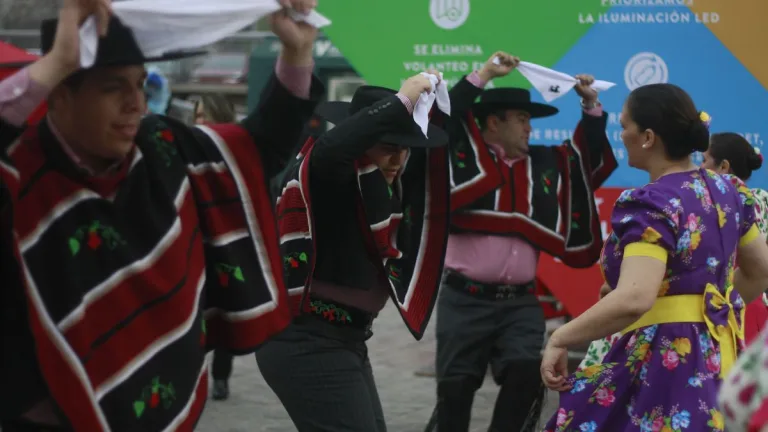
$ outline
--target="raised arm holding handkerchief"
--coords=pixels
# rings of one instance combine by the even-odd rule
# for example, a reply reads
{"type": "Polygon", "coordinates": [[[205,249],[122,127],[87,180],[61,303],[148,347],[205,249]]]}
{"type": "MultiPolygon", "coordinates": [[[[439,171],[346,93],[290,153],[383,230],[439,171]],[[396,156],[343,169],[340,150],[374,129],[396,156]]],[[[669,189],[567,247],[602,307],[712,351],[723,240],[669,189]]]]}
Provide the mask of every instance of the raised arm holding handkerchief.
{"type": "Polygon", "coordinates": [[[560,258],[567,266],[587,267],[595,263],[600,253],[602,238],[593,193],[617,166],[605,131],[607,117],[598,101],[593,78],[587,74],[574,77],[570,85],[582,98],[582,118],[572,138],[557,146],[529,145],[533,119],[552,116],[558,113],[557,107],[532,101],[530,91],[520,88],[482,89],[490,80],[505,76],[524,65],[517,57],[499,51],[489,58],[483,68],[459,81],[450,91],[452,114],[446,126],[450,138],[452,227],[447,246],[443,284],[438,302],[436,375],[438,402],[432,422],[439,430],[468,430],[474,393],[486,375],[489,363],[500,389],[489,430],[508,431],[533,430],[539,418],[545,393],[539,371],[545,324],[542,311],[533,290],[538,257],[541,251],[560,258]]]}
{"type": "Polygon", "coordinates": [[[205,354],[216,347],[238,355],[252,353],[270,337],[284,330],[292,321],[268,180],[282,170],[324,90],[312,76],[315,27],[291,16],[310,13],[316,2],[308,0],[272,2],[272,29],[283,45],[275,70],[261,94],[259,105],[240,123],[190,127],[172,118],[147,113],[144,64],[201,54],[181,49],[197,49],[236,29],[198,26],[216,19],[215,10],[229,11],[248,2],[255,9],[260,1],[136,0],[112,4],[104,0],[64,0],[58,19],[43,21],[41,38],[44,57],[0,84],[0,237],[0,279],[3,283],[2,345],[14,349],[2,351],[0,425],[3,430],[152,431],[161,430],[192,431],[201,414],[209,390],[205,354]],[[47,98],[50,110],[40,125],[24,125],[30,111],[47,98]],[[89,20],[102,37],[91,40],[87,28],[89,20]],[[150,14],[156,13],[143,24],[135,19],[150,14]]]}
{"type": "Polygon", "coordinates": [[[439,72],[429,71],[406,79],[399,91],[375,86],[360,86],[350,102],[327,102],[318,107],[317,114],[335,126],[329,131],[307,142],[287,172],[277,207],[282,250],[286,261],[286,280],[299,315],[290,328],[270,341],[256,353],[259,368],[268,384],[281,400],[298,431],[331,431],[374,432],[387,430],[366,345],[374,320],[391,299],[413,336],[421,339],[436,299],[448,229],[449,211],[448,136],[442,129],[425,121],[434,102],[442,113],[450,109],[439,72]]]}

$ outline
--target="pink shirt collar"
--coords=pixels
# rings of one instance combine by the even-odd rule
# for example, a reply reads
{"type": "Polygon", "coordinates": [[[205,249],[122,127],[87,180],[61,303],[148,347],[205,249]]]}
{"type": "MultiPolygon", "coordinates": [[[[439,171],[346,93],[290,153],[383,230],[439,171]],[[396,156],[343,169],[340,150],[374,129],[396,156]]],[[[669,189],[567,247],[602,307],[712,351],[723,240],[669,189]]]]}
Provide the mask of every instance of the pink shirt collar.
{"type": "Polygon", "coordinates": [[[506,165],[510,167],[516,162],[523,159],[523,157],[520,157],[512,159],[507,157],[505,152],[503,148],[497,144],[491,143],[486,143],[489,147],[506,165]]]}
{"type": "Polygon", "coordinates": [[[97,176],[109,174],[117,170],[123,161],[119,161],[112,165],[102,173],[98,174],[92,169],[85,164],[82,160],[66,142],[60,132],[51,120],[50,116],[46,116],[47,125],[58,142],[63,151],[76,166],[91,176],[97,176]]]}

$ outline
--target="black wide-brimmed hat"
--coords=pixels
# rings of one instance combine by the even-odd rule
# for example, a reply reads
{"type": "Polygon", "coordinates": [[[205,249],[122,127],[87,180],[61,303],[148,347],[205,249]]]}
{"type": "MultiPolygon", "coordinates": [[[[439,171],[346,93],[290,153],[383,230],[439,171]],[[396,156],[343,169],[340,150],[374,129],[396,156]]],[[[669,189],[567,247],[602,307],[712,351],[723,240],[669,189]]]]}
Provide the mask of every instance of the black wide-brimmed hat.
{"type": "Polygon", "coordinates": [[[475,116],[481,118],[486,117],[489,113],[500,109],[519,110],[524,111],[530,114],[531,118],[539,118],[551,116],[556,114],[560,111],[556,107],[549,105],[531,101],[531,95],[528,90],[519,88],[498,88],[484,91],[480,97],[480,101],[474,104],[473,111],[475,116]]]}
{"type": "MultiPolygon", "coordinates": [[[[138,46],[132,30],[123,24],[114,14],[110,19],[107,34],[99,39],[96,58],[93,67],[100,66],[121,66],[138,65],[146,63],[166,61],[207,54],[205,51],[184,51],[168,53],[155,57],[146,57],[138,46]]],[[[42,21],[41,28],[41,45],[43,53],[47,53],[52,49],[55,38],[58,22],[57,18],[42,21]]]]}
{"type": "MultiPolygon", "coordinates": [[[[377,102],[397,94],[394,90],[382,87],[372,86],[361,86],[356,90],[351,102],[325,102],[316,108],[316,114],[335,125],[343,121],[352,115],[362,110],[367,109],[377,102]]],[[[426,138],[418,125],[411,121],[412,129],[406,132],[393,132],[384,134],[379,138],[381,142],[407,147],[435,148],[448,144],[448,134],[439,127],[429,124],[426,138]]],[[[376,109],[371,108],[368,113],[375,114],[376,109]]]]}

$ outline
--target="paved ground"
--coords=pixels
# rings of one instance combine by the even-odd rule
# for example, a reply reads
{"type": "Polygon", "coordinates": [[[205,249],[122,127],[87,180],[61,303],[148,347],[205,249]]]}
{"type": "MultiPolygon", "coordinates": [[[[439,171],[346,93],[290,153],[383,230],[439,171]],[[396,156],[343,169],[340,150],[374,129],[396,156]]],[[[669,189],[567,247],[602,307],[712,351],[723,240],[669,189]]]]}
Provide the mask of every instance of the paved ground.
{"type": "MultiPolygon", "coordinates": [[[[369,342],[370,355],[389,430],[393,432],[422,432],[431,414],[435,400],[434,379],[414,377],[414,372],[433,360],[434,350],[433,324],[422,342],[416,342],[407,330],[393,306],[389,305],[375,322],[373,338],[369,342]]],[[[236,358],[232,379],[230,383],[231,395],[230,400],[223,402],[209,401],[197,430],[203,432],[289,432],[295,429],[277,398],[261,377],[253,355],[236,358]]],[[[471,432],[486,431],[494,404],[497,389],[491,379],[486,381],[475,397],[471,432]]],[[[543,416],[548,419],[556,405],[556,395],[551,394],[543,416]]]]}

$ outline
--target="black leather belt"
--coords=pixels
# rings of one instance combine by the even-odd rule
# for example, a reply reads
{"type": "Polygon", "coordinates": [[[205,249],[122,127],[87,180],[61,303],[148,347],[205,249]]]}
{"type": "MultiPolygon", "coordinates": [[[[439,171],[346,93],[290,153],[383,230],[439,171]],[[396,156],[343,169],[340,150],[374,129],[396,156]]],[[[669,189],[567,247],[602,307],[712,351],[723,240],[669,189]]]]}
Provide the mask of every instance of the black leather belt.
{"type": "Polygon", "coordinates": [[[474,297],[492,300],[504,300],[513,299],[534,294],[535,284],[533,281],[523,284],[495,284],[479,282],[470,279],[455,271],[447,270],[444,279],[444,283],[452,288],[474,297]]]}

